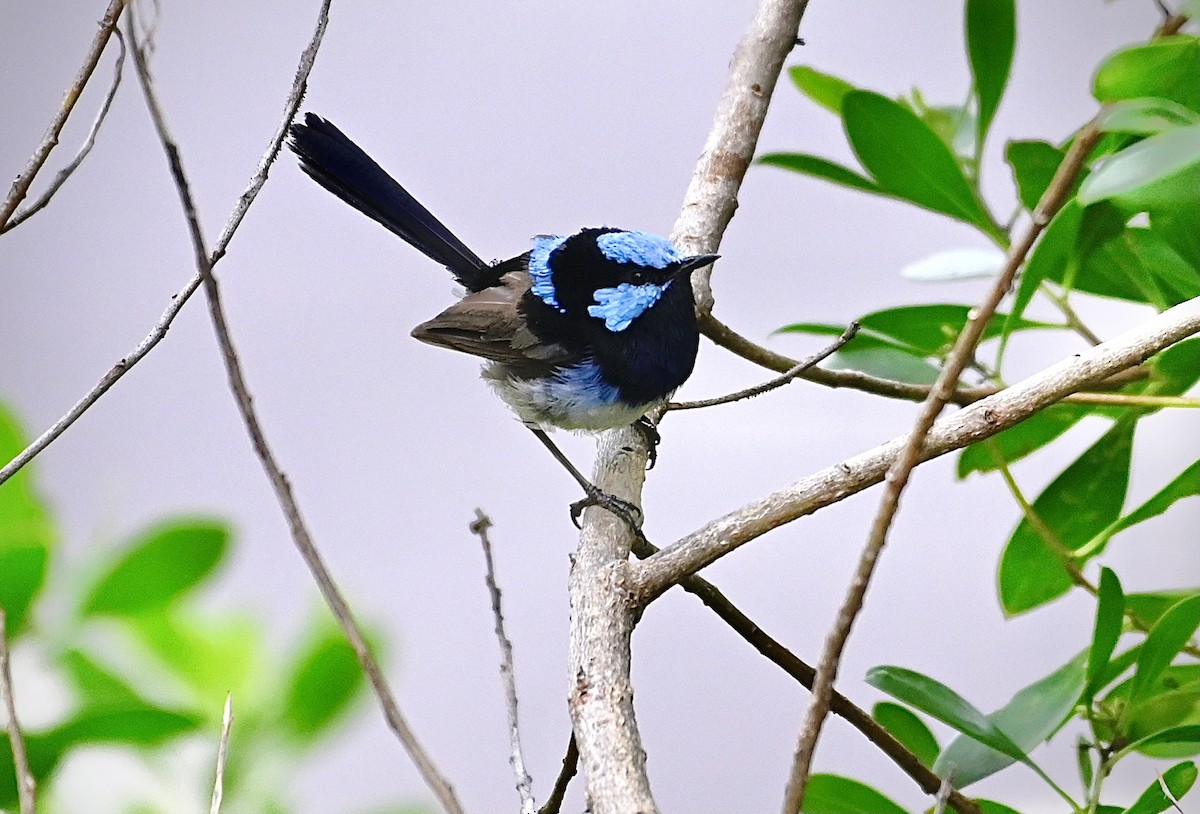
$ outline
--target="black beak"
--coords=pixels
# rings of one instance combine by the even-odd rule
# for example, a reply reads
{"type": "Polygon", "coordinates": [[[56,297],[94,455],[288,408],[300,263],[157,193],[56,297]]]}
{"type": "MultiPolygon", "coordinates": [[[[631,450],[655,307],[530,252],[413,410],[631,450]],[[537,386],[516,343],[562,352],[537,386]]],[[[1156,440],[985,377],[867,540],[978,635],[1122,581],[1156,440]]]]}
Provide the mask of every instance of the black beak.
{"type": "Polygon", "coordinates": [[[674,276],[688,276],[694,271],[707,266],[716,261],[720,256],[716,254],[704,254],[686,258],[681,261],[674,276]]]}

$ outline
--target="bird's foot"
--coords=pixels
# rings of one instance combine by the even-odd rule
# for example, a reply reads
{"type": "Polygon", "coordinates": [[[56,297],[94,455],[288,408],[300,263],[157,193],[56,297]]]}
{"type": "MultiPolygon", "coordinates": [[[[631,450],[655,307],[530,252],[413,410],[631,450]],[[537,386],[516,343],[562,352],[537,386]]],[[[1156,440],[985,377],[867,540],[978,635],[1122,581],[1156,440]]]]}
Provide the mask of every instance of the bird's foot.
{"type": "Polygon", "coordinates": [[[570,508],[571,518],[576,528],[581,528],[580,519],[582,512],[590,506],[598,506],[608,510],[628,524],[635,535],[640,533],[642,518],[642,513],[640,508],[631,502],[618,498],[603,491],[593,485],[585,488],[587,493],[584,498],[571,504],[570,508]]]}
{"type": "Polygon", "coordinates": [[[647,445],[648,449],[647,470],[653,469],[657,461],[657,448],[661,440],[661,435],[652,421],[646,416],[642,416],[635,421],[632,426],[641,433],[647,445]]]}

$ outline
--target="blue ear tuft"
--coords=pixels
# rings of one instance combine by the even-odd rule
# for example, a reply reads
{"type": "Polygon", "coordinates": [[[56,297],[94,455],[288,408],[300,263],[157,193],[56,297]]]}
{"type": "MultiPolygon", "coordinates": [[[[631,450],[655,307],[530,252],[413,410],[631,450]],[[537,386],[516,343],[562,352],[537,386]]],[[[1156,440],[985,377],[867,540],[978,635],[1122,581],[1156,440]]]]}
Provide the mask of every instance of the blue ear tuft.
{"type": "Polygon", "coordinates": [[[588,313],[592,316],[604,320],[606,328],[613,333],[627,329],[632,321],[656,303],[670,284],[669,281],[662,285],[651,283],[636,285],[626,282],[612,288],[602,288],[595,291],[593,296],[597,304],[588,307],[588,313]]]}
{"type": "Polygon", "coordinates": [[[550,255],[566,241],[568,237],[556,236],[539,236],[534,239],[534,246],[530,253],[528,268],[532,279],[531,292],[548,305],[563,313],[567,311],[558,302],[549,262],[550,255]]]}
{"type": "Polygon", "coordinates": [[[641,231],[618,231],[600,235],[597,239],[597,245],[606,258],[617,263],[629,263],[648,268],[663,269],[683,259],[675,245],[667,239],[657,235],[641,231]]]}

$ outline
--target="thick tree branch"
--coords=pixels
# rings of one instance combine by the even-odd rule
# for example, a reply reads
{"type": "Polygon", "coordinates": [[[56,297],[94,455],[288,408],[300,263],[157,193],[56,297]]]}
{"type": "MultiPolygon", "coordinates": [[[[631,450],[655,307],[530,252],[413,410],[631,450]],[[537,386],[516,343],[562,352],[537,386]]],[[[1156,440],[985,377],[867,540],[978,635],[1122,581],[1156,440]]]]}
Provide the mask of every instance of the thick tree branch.
{"type": "MultiPolygon", "coordinates": [[[[1062,361],[994,395],[973,404],[934,423],[918,457],[924,461],[970,445],[1011,427],[1080,388],[1144,361],[1156,353],[1200,331],[1200,298],[1182,303],[1104,343],[1062,361]]],[[[642,563],[638,571],[636,591],[642,601],[649,601],[666,589],[746,543],[778,527],[858,493],[882,481],[908,439],[902,435],[735,510],[684,537],[642,563]]]]}
{"type": "MultiPolygon", "coordinates": [[[[582,764],[586,770],[589,807],[594,814],[653,814],[658,810],[651,795],[629,686],[630,639],[639,605],[631,591],[629,551],[632,539],[629,529],[607,512],[590,510],[583,515],[585,521],[569,582],[572,610],[570,657],[571,684],[570,709],[582,764]]],[[[751,162],[773,90],[786,57],[795,44],[797,31],[807,0],[762,0],[748,31],[734,52],[726,88],[717,108],[709,136],[688,189],[672,237],[685,254],[714,252],[736,207],[737,192],[751,162]]],[[[594,482],[607,493],[636,502],[644,479],[646,452],[644,439],[629,430],[604,432],[598,443],[594,482]]],[[[707,272],[692,275],[700,313],[709,311],[712,299],[707,272]]]]}

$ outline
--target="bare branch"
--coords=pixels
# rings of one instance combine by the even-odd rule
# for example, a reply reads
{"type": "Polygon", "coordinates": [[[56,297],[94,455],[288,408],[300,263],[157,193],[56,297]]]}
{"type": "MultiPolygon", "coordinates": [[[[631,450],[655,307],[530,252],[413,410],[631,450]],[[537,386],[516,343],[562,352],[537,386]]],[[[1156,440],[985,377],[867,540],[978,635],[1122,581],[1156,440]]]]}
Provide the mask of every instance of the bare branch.
{"type": "MultiPolygon", "coordinates": [[[[698,598],[723,621],[762,655],[774,663],[804,687],[811,690],[816,671],[762,629],[739,609],[714,585],[698,575],[690,575],[679,582],[680,587],[698,598]]],[[[868,713],[835,690],[831,702],[831,710],[857,729],[886,755],[927,794],[933,794],[939,787],[941,780],[910,751],[868,713]]],[[[961,814],[981,814],[976,803],[958,792],[952,792],[948,802],[961,814]]],[[[634,542],[633,551],[641,560],[651,556],[658,550],[651,544],[643,540],[634,542]]]]}
{"type": "Polygon", "coordinates": [[[501,600],[501,592],[495,577],[493,552],[488,533],[492,523],[490,519],[482,510],[476,508],[476,518],[469,526],[471,532],[478,537],[484,553],[486,569],[485,580],[491,600],[491,607],[495,623],[495,631],[501,651],[501,662],[500,671],[505,691],[511,753],[510,763],[516,778],[516,787],[520,800],[522,814],[534,814],[536,806],[532,791],[533,781],[526,768],[521,743],[518,719],[518,698],[515,683],[513,645],[506,633],[501,600]]]}
{"type": "Polygon", "coordinates": [[[805,372],[830,356],[841,348],[857,334],[860,328],[858,322],[853,322],[835,341],[823,349],[799,362],[781,375],[764,383],[718,398],[690,402],[672,403],[668,405],[668,410],[680,410],[695,409],[716,406],[754,397],[769,392],[793,381],[805,372]]]}
{"type": "Polygon", "coordinates": [[[919,413],[913,429],[885,476],[886,486],[879,508],[843,603],[828,637],[818,666],[817,679],[797,748],[782,808],[785,814],[800,810],[816,746],[828,709],[842,654],[854,623],[863,605],[872,575],[899,507],[900,498],[914,468],[920,463],[925,440],[938,416],[949,401],[962,374],[971,363],[988,323],[1008,291],[1031,249],[1045,228],[1067,199],[1088,155],[1100,136],[1099,128],[1092,121],[1079,132],[1034,211],[1030,225],[1020,239],[1009,248],[1004,265],[984,299],[971,313],[919,413]]]}
{"type": "MultiPolygon", "coordinates": [[[[1105,343],[1064,360],[1000,392],[935,422],[921,450],[920,459],[926,461],[992,436],[1060,400],[1067,394],[1143,361],[1162,350],[1200,331],[1200,297],[1173,307],[1105,343]]],[[[649,601],[688,574],[693,574],[731,551],[773,529],[832,504],[881,482],[908,438],[904,435],[816,473],[720,517],[667,547],[641,564],[635,589],[642,601],[649,601]]]]}
{"type": "Polygon", "coordinates": [[[13,755],[20,814],[35,814],[36,806],[35,802],[36,782],[30,767],[25,743],[17,715],[7,639],[5,610],[0,606],[0,697],[6,710],[8,735],[13,755]]]}
{"type": "MultiPolygon", "coordinates": [[[[85,394],[61,417],[0,470],[0,484],[5,482],[60,436],[123,376],[147,355],[166,335],[175,318],[202,283],[203,275],[198,272],[177,292],[151,331],[130,353],[123,357],[85,394]]],[[[306,84],[327,25],[330,0],[324,0],[319,11],[313,34],[301,55],[292,87],[285,102],[284,115],[246,190],[242,193],[212,251],[209,266],[214,266],[224,255],[233,236],[267,178],[270,166],[280,151],[288,127],[295,116],[306,89],[306,84]]]]}
{"type": "Polygon", "coordinates": [[[106,96],[83,144],[72,161],[57,174],[49,186],[38,199],[16,214],[6,223],[0,226],[0,234],[13,229],[47,206],[53,197],[80,165],[93,148],[98,133],[106,118],[121,82],[126,50],[123,36],[119,29],[114,29],[113,34],[119,44],[119,53],[114,65],[113,77],[106,96]]]}
{"type": "Polygon", "coordinates": [[[27,194],[31,184],[58,142],[58,137],[96,66],[116,26],[126,0],[111,0],[99,24],[99,29],[72,84],[67,90],[60,106],[24,171],[16,177],[6,199],[0,207],[0,228],[6,225],[11,217],[27,194]]]}
{"type": "Polygon", "coordinates": [[[219,814],[224,792],[224,777],[228,753],[229,740],[233,718],[232,705],[232,696],[230,692],[226,698],[223,711],[221,732],[219,742],[216,761],[214,785],[210,806],[210,814],[219,814]]]}
{"type": "Polygon", "coordinates": [[[370,652],[360,628],[322,560],[303,520],[289,481],[274,458],[257,417],[231,336],[222,304],[218,282],[212,274],[212,261],[204,243],[193,200],[176,144],[168,132],[161,108],[157,101],[145,56],[130,22],[127,30],[143,94],[160,142],[163,146],[187,221],[197,267],[207,295],[210,315],[226,369],[230,387],[255,451],[262,464],[286,518],[294,541],[328,605],[355,652],[379,700],[387,722],[413,760],[426,783],[449,814],[461,814],[462,809],[451,787],[434,765],[402,715],[379,666],[370,652]]]}
{"type": "MultiPolygon", "coordinates": [[[[595,814],[626,812],[653,814],[658,810],[652,797],[633,707],[630,680],[630,638],[640,605],[630,588],[636,583],[628,556],[633,535],[609,513],[588,510],[569,582],[571,600],[570,661],[573,684],[569,705],[582,763],[586,770],[589,808],[595,814]]],[[[762,0],[732,59],[727,83],[671,237],[686,254],[714,252],[735,209],[738,189],[753,157],[766,111],[784,62],[794,45],[807,0],[762,0]]],[[[646,457],[645,439],[625,428],[600,435],[593,481],[602,491],[636,503],[643,482],[646,457]]],[[[692,277],[700,313],[711,309],[712,296],[707,271],[692,277]]]]}
{"type": "Polygon", "coordinates": [[[562,767],[549,796],[543,806],[539,808],[537,814],[559,814],[570,781],[577,772],[579,755],[575,736],[572,731],[562,763],[562,767]]]}

